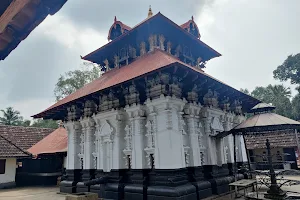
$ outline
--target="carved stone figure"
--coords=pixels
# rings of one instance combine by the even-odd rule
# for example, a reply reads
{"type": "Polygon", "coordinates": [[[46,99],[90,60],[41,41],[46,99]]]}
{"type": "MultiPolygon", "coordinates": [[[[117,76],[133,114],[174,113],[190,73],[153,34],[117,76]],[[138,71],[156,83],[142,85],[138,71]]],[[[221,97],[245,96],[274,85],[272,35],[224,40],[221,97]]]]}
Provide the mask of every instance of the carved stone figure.
{"type": "Polygon", "coordinates": [[[114,68],[119,68],[119,56],[115,55],[114,58],[114,68]]]}
{"type": "Polygon", "coordinates": [[[165,50],[164,44],[165,40],[165,37],[163,35],[159,35],[159,45],[161,50],[165,50]]]}
{"type": "Polygon", "coordinates": [[[106,59],[102,62],[105,64],[105,71],[108,71],[112,68],[109,67],[109,63],[108,59],[106,59]]]}
{"type": "Polygon", "coordinates": [[[84,115],[85,117],[89,117],[93,115],[92,114],[96,111],[96,107],[95,103],[91,100],[87,100],[85,103],[84,110],[84,115]]]}
{"type": "Polygon", "coordinates": [[[232,106],[232,107],[233,113],[234,111],[237,115],[241,115],[242,113],[242,102],[238,100],[235,100],[232,106]]]}
{"type": "Polygon", "coordinates": [[[198,93],[199,89],[197,85],[195,83],[191,91],[186,94],[188,94],[187,99],[189,102],[198,102],[198,93]]]}
{"type": "Polygon", "coordinates": [[[140,56],[142,56],[146,54],[146,46],[145,42],[141,42],[140,47],[140,56]]]}
{"type": "Polygon", "coordinates": [[[176,48],[175,52],[175,56],[178,57],[179,57],[182,50],[180,45],[179,44],[176,48]]]}
{"type": "Polygon", "coordinates": [[[224,97],[224,98],[221,103],[221,108],[225,111],[229,111],[230,107],[229,97],[224,97]]]}
{"type": "Polygon", "coordinates": [[[154,50],[154,45],[155,47],[154,40],[154,36],[152,35],[150,35],[148,39],[149,43],[149,50],[150,52],[154,50]]]}
{"type": "Polygon", "coordinates": [[[79,118],[81,115],[81,111],[78,107],[77,105],[72,105],[72,106],[67,108],[68,113],[67,116],[67,120],[69,121],[73,121],[77,119],[79,119],[79,118]]]}
{"type": "Polygon", "coordinates": [[[171,53],[172,43],[169,41],[167,43],[167,51],[170,55],[171,53]]]}
{"type": "Polygon", "coordinates": [[[138,57],[136,55],[136,49],[131,46],[129,46],[129,57],[134,58],[138,57]]]}
{"type": "Polygon", "coordinates": [[[202,62],[202,58],[200,57],[198,57],[196,62],[196,66],[194,67],[199,68],[201,68],[200,65],[202,62]]]}

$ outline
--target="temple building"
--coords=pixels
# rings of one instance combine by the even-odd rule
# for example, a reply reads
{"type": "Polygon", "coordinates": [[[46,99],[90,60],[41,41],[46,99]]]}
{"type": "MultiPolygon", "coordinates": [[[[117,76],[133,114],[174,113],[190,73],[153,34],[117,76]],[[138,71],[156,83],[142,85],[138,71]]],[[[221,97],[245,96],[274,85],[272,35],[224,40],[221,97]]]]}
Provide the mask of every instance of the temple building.
{"type": "Polygon", "coordinates": [[[205,65],[209,60],[222,55],[202,41],[199,29],[193,18],[182,25],[178,25],[159,12],[153,16],[151,8],[146,19],[132,28],[115,18],[108,34],[109,43],[81,58],[88,61],[99,64],[104,72],[102,76],[33,117],[46,119],[63,120],[68,134],[67,166],[66,175],[60,186],[60,191],[69,193],[89,191],[98,193],[101,198],[112,199],[201,199],[212,195],[228,192],[228,184],[233,181],[233,162],[243,163],[247,161],[246,153],[243,136],[235,136],[237,153],[234,153],[233,136],[229,135],[223,138],[215,138],[221,132],[228,131],[245,120],[244,113],[258,103],[259,101],[223,83],[204,72],[205,65]]]}

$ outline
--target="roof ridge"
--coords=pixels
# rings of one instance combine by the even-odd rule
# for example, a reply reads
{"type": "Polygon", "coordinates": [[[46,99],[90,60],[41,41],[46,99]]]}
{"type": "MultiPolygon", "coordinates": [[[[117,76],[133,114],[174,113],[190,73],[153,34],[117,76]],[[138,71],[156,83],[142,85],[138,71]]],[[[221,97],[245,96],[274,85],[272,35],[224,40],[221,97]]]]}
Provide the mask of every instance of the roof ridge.
{"type": "Polygon", "coordinates": [[[5,137],[0,133],[0,137],[2,138],[10,144],[14,146],[16,148],[25,154],[29,155],[33,155],[29,153],[30,152],[25,151],[21,148],[19,147],[11,141],[5,137]]]}
{"type": "Polygon", "coordinates": [[[12,125],[8,125],[0,124],[0,127],[5,127],[3,126],[10,127],[17,127],[26,128],[31,129],[29,128],[34,129],[46,129],[49,130],[47,129],[55,130],[57,129],[50,128],[38,127],[28,126],[24,126],[12,125]]]}

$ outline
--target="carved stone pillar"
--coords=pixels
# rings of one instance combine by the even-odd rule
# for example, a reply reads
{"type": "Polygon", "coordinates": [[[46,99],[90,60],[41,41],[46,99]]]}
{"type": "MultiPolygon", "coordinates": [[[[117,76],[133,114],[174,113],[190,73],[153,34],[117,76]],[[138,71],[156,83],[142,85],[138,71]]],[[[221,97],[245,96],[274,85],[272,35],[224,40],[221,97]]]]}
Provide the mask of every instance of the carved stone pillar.
{"type": "Polygon", "coordinates": [[[95,178],[95,169],[94,158],[93,153],[95,149],[95,142],[94,144],[95,138],[95,124],[94,120],[90,117],[85,117],[80,120],[80,121],[82,128],[82,136],[83,142],[82,140],[83,155],[81,155],[83,159],[82,181],[82,182],[78,183],[77,185],[78,191],[76,192],[88,192],[90,187],[86,186],[85,186],[83,182],[91,180],[95,178]]]}
{"type": "Polygon", "coordinates": [[[185,114],[184,118],[185,117],[187,121],[187,125],[188,129],[187,128],[190,146],[190,164],[189,166],[193,167],[202,165],[200,152],[201,152],[199,144],[204,141],[199,141],[202,140],[201,136],[203,133],[202,127],[199,121],[199,115],[201,108],[201,106],[197,104],[190,103],[188,104],[187,104],[184,110],[185,114]]]}
{"type": "Polygon", "coordinates": [[[82,131],[81,129],[82,129],[80,122],[76,121],[72,122],[69,121],[64,124],[64,125],[67,130],[68,134],[68,150],[67,169],[81,169],[81,164],[78,155],[80,152],[80,135],[82,131]]]}
{"type": "Polygon", "coordinates": [[[99,112],[97,115],[93,116],[94,119],[97,124],[98,129],[96,138],[98,151],[97,161],[98,165],[98,169],[102,169],[106,172],[108,172],[112,169],[121,169],[125,168],[125,163],[123,159],[123,155],[124,133],[124,127],[122,111],[116,110],[111,110],[113,111],[99,112]]]}
{"type": "Polygon", "coordinates": [[[132,131],[132,135],[130,143],[131,143],[132,147],[131,169],[142,169],[147,167],[146,162],[144,148],[145,148],[144,144],[145,126],[145,120],[144,113],[145,115],[144,107],[140,105],[135,105],[135,104],[131,106],[127,106],[125,109],[128,114],[130,123],[130,126],[132,131]]]}
{"type": "Polygon", "coordinates": [[[68,151],[67,149],[68,154],[67,158],[66,175],[66,179],[60,183],[60,191],[66,193],[72,193],[76,192],[76,187],[77,183],[81,180],[81,167],[80,160],[78,156],[80,148],[80,141],[81,127],[80,122],[76,121],[69,121],[64,124],[64,125],[68,133],[68,151]]]}
{"type": "Polygon", "coordinates": [[[150,126],[154,131],[155,156],[154,159],[156,169],[168,169],[181,168],[186,167],[186,163],[183,142],[182,132],[179,121],[180,117],[179,116],[182,111],[186,101],[184,101],[175,97],[165,96],[161,95],[159,98],[152,100],[148,99],[145,103],[150,113],[156,113],[156,121],[150,122],[149,123],[153,124],[150,126]],[[175,156],[169,156],[173,154],[175,156]]]}

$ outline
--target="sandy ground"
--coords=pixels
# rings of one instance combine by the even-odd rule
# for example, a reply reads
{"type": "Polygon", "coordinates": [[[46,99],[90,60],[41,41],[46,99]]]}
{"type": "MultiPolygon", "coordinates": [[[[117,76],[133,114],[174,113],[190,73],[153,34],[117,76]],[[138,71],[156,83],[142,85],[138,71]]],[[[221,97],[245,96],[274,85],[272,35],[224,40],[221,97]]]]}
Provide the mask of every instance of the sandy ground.
{"type": "Polygon", "coordinates": [[[65,196],[61,194],[56,194],[60,191],[58,187],[27,187],[25,188],[20,188],[8,189],[0,190],[0,200],[48,200],[64,200],[65,196]]]}

